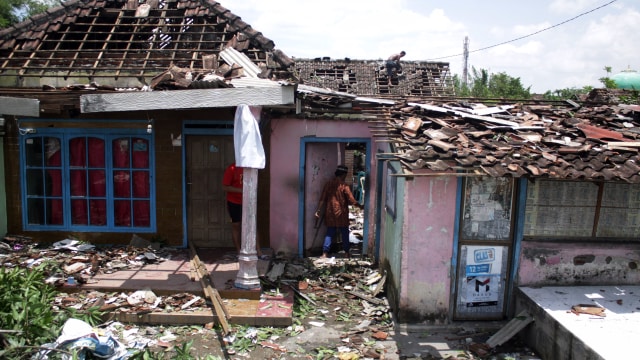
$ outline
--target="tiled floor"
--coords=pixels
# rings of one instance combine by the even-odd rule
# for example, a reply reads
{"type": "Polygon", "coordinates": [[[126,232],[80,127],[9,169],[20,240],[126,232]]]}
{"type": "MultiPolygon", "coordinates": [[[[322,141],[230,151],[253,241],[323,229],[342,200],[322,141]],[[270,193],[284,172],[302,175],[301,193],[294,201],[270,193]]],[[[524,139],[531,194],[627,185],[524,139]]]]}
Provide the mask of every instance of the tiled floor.
{"type": "MultiPolygon", "coordinates": [[[[259,290],[245,290],[234,287],[239,265],[231,249],[198,249],[198,258],[211,274],[210,278],[221,297],[228,316],[227,320],[230,324],[287,326],[292,323],[293,291],[282,290],[277,294],[269,294],[259,290]]],[[[83,285],[83,289],[91,290],[128,292],[148,288],[158,295],[172,294],[186,292],[204,295],[201,283],[195,272],[191,269],[189,250],[174,252],[164,261],[154,264],[148,264],[138,269],[117,271],[111,274],[98,274],[87,284],[83,285]]],[[[206,323],[215,319],[212,311],[185,314],[149,314],[143,317],[133,317],[121,320],[142,322],[183,324],[191,322],[196,323],[206,323]]],[[[257,273],[264,276],[269,266],[269,260],[257,260],[257,273]]]]}

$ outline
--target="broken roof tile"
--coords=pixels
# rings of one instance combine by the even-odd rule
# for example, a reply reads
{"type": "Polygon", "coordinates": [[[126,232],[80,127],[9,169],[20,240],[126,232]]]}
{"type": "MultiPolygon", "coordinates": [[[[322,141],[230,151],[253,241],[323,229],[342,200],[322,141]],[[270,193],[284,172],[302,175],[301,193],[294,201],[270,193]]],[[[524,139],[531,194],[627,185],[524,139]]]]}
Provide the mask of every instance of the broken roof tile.
{"type": "MultiPolygon", "coordinates": [[[[500,112],[500,107],[508,104],[477,106],[468,102],[440,101],[431,99],[423,104],[413,101],[398,104],[392,109],[389,124],[417,117],[425,119],[412,141],[426,140],[435,150],[428,153],[420,152],[425,170],[440,171],[438,160],[448,163],[455,161],[458,169],[470,171],[480,169],[489,176],[542,177],[557,179],[582,179],[632,182],[638,180],[639,165],[640,131],[639,110],[632,107],[603,104],[594,105],[562,102],[532,102],[528,104],[518,103],[510,105],[508,116],[500,112]]],[[[401,144],[408,142],[397,126],[389,126],[387,134],[394,140],[399,158],[407,151],[401,144]]],[[[411,171],[417,170],[418,161],[412,161],[411,171]]]]}

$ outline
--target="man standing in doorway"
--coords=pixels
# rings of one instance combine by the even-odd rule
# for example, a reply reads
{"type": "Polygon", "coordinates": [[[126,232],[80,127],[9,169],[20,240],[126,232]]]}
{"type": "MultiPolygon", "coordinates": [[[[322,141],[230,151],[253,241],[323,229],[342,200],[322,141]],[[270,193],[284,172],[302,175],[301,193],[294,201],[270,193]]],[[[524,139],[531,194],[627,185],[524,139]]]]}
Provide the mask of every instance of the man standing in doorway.
{"type": "MultiPolygon", "coordinates": [[[[235,162],[226,167],[223,177],[223,189],[226,193],[227,209],[231,219],[232,229],[232,238],[236,249],[240,254],[241,248],[242,212],[243,188],[243,168],[236,166],[235,162]]],[[[264,260],[268,259],[262,255],[261,248],[259,242],[259,236],[256,236],[256,247],[257,255],[260,259],[264,260]]]]}
{"type": "Polygon", "coordinates": [[[350,189],[350,185],[344,183],[349,169],[343,165],[339,165],[334,173],[335,177],[327,182],[324,186],[322,194],[320,198],[315,216],[320,219],[322,209],[324,212],[324,217],[327,230],[323,245],[323,251],[322,258],[326,258],[330,250],[331,244],[338,231],[340,232],[343,248],[347,257],[350,257],[349,226],[349,205],[354,205],[361,209],[365,207],[356,201],[350,189]]]}

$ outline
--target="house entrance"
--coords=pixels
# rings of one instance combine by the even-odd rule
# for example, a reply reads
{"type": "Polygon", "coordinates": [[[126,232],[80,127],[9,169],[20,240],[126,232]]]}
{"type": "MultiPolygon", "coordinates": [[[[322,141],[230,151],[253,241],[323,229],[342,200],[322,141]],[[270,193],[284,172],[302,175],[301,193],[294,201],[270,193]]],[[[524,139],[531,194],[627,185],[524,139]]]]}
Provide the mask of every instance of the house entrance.
{"type": "MultiPolygon", "coordinates": [[[[354,141],[348,141],[321,139],[308,140],[304,148],[303,171],[304,190],[303,199],[303,221],[301,222],[303,237],[301,244],[303,256],[319,256],[322,252],[322,245],[327,231],[322,217],[317,220],[315,213],[325,182],[333,178],[337,166],[342,164],[347,166],[349,170],[346,180],[351,186],[351,190],[356,200],[365,205],[368,199],[367,184],[369,170],[369,162],[367,157],[369,144],[368,140],[354,141]]],[[[366,212],[355,208],[351,214],[350,238],[352,250],[366,252],[366,232],[368,220],[365,216],[366,212]]],[[[337,243],[332,250],[338,251],[343,249],[337,243]]]]}
{"type": "Polygon", "coordinates": [[[513,180],[509,178],[477,178],[466,178],[463,184],[459,234],[455,292],[454,320],[498,320],[504,318],[506,310],[505,298],[508,291],[514,233],[514,205],[515,193],[513,180]]]}
{"type": "Polygon", "coordinates": [[[234,161],[234,149],[233,136],[197,135],[190,135],[185,138],[186,189],[187,229],[187,239],[198,248],[225,247],[234,248],[226,207],[225,193],[222,189],[222,179],[226,167],[234,161]]]}

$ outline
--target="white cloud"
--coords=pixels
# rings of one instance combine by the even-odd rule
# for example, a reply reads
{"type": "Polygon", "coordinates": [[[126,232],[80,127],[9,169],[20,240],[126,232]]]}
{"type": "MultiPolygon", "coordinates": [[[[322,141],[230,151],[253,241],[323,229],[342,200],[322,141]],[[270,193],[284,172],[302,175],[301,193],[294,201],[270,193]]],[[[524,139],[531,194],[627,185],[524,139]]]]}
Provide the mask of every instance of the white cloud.
{"type": "Polygon", "coordinates": [[[580,11],[589,10],[605,4],[607,4],[601,0],[553,0],[549,6],[549,9],[554,12],[561,14],[575,14],[580,11]]]}
{"type": "Polygon", "coordinates": [[[469,64],[495,72],[505,72],[512,77],[520,77],[525,86],[531,85],[533,91],[540,92],[568,87],[598,86],[605,66],[612,66],[615,71],[626,69],[628,65],[640,71],[637,46],[640,42],[640,34],[637,30],[640,19],[640,3],[636,0],[622,0],[569,21],[573,17],[607,3],[609,0],[553,0],[545,3],[503,1],[499,3],[479,3],[475,0],[460,0],[433,5],[422,0],[268,0],[218,0],[227,8],[275,42],[276,46],[290,56],[301,58],[312,58],[326,56],[336,59],[347,57],[354,59],[381,59],[401,50],[407,51],[406,60],[448,61],[453,73],[461,73],[464,36],[470,36],[470,51],[487,47],[491,48],[469,54],[469,64]],[[536,33],[553,25],[551,29],[536,33]],[[490,47],[503,42],[507,44],[490,47]],[[520,37],[526,38],[510,42],[520,37]]]}

